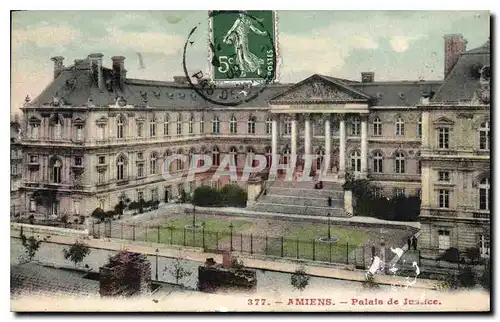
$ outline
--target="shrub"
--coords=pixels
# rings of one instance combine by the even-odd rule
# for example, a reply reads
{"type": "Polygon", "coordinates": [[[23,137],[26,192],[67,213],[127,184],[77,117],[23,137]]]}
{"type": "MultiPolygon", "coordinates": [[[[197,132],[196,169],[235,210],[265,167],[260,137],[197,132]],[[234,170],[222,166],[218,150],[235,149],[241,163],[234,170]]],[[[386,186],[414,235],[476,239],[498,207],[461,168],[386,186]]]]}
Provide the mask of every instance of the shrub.
{"type": "Polygon", "coordinates": [[[103,209],[99,208],[97,208],[92,212],[91,216],[101,221],[102,223],[106,217],[106,213],[103,209]]]}
{"type": "Polygon", "coordinates": [[[304,266],[300,266],[299,268],[295,270],[294,274],[291,275],[291,284],[293,288],[302,291],[308,286],[309,282],[310,276],[306,274],[304,266]]]}
{"type": "Polygon", "coordinates": [[[69,219],[69,216],[66,214],[64,214],[60,219],[62,223],[67,224],[69,219]]]}
{"type": "Polygon", "coordinates": [[[479,282],[483,288],[489,292],[490,292],[491,286],[491,267],[489,261],[487,261],[483,271],[479,278],[479,282]]]}
{"type": "Polygon", "coordinates": [[[75,266],[82,262],[86,256],[90,253],[90,248],[85,244],[78,241],[77,241],[67,249],[63,249],[64,257],[65,259],[69,259],[70,261],[74,263],[75,266]]]}
{"type": "Polygon", "coordinates": [[[115,213],[119,215],[123,215],[123,210],[124,210],[126,206],[125,202],[121,200],[116,206],[115,204],[114,211],[115,213]]]}
{"type": "Polygon", "coordinates": [[[190,200],[189,196],[183,188],[180,193],[179,202],[182,203],[188,203],[190,200]]]}
{"type": "Polygon", "coordinates": [[[226,206],[242,207],[246,207],[247,197],[247,192],[237,185],[225,185],[220,192],[222,204],[226,206]]]}
{"type": "Polygon", "coordinates": [[[466,255],[469,260],[473,263],[477,262],[480,258],[480,252],[479,248],[475,247],[471,247],[466,249],[466,255]]]}
{"type": "Polygon", "coordinates": [[[203,185],[196,188],[193,194],[193,199],[192,201],[193,205],[198,206],[215,206],[220,204],[220,197],[218,191],[210,186],[203,185]]]}
{"type": "Polygon", "coordinates": [[[460,253],[458,249],[456,248],[448,248],[439,258],[439,260],[444,260],[448,262],[454,263],[458,263],[460,260],[460,253]]]}
{"type": "Polygon", "coordinates": [[[106,217],[104,217],[108,220],[110,220],[116,215],[115,211],[111,210],[110,210],[106,212],[106,217]]]}
{"type": "Polygon", "coordinates": [[[135,201],[133,201],[129,203],[128,207],[130,210],[134,210],[139,209],[139,203],[135,201]]]}
{"type": "Polygon", "coordinates": [[[463,268],[462,268],[459,274],[458,273],[458,278],[460,286],[466,288],[470,288],[474,287],[476,283],[475,282],[476,274],[473,272],[471,267],[467,266],[463,268]]]}

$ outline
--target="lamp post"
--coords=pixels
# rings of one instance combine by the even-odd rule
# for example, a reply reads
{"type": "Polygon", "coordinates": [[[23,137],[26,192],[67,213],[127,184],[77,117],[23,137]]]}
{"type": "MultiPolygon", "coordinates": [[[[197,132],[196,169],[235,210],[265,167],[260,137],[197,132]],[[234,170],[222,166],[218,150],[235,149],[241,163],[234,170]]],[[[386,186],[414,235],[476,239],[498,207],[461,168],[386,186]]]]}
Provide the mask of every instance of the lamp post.
{"type": "Polygon", "coordinates": [[[229,226],[230,230],[230,250],[233,251],[233,229],[234,225],[233,227],[232,221],[229,226]]]}
{"type": "Polygon", "coordinates": [[[332,239],[331,238],[331,227],[330,218],[331,214],[330,211],[327,215],[328,219],[328,240],[332,239]]]}
{"type": "Polygon", "coordinates": [[[195,207],[193,204],[193,213],[192,224],[194,230],[195,227],[195,218],[196,220],[195,213],[195,207]]]}
{"type": "Polygon", "coordinates": [[[159,250],[158,247],[155,251],[156,255],[156,262],[155,277],[156,281],[158,281],[158,256],[159,250]]]}

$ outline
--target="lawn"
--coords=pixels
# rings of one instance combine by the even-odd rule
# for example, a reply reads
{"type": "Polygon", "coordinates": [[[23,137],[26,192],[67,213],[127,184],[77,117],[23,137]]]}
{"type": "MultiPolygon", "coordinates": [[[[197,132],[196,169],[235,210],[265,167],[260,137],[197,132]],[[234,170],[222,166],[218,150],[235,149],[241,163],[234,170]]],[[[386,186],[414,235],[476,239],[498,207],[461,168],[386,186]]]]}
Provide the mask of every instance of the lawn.
{"type": "Polygon", "coordinates": [[[360,250],[360,246],[364,245],[366,238],[366,233],[359,230],[347,229],[337,226],[331,226],[331,236],[339,239],[335,244],[319,242],[319,238],[328,236],[328,224],[316,224],[308,223],[293,228],[287,232],[283,238],[278,239],[274,238],[269,242],[268,253],[272,255],[305,259],[334,262],[346,262],[348,255],[350,263],[355,252],[360,250]]]}
{"type": "Polygon", "coordinates": [[[229,226],[231,223],[233,226],[233,236],[236,240],[236,235],[252,227],[253,223],[249,221],[241,220],[235,220],[231,221],[225,220],[204,220],[196,221],[197,226],[203,223],[203,229],[192,230],[183,228],[192,224],[192,217],[172,221],[159,227],[159,229],[152,229],[148,232],[144,232],[139,240],[147,240],[150,242],[156,242],[174,245],[190,246],[195,247],[201,247],[211,249],[216,249],[226,243],[230,243],[231,235],[231,230],[229,226]]]}

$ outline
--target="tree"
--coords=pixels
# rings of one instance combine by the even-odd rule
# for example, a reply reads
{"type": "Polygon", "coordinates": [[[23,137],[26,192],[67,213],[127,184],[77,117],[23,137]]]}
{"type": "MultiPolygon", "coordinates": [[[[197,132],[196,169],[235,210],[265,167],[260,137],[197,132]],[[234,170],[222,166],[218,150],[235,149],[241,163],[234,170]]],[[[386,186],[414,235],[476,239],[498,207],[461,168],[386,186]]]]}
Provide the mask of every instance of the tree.
{"type": "Polygon", "coordinates": [[[38,239],[33,236],[27,237],[23,234],[21,234],[21,241],[26,253],[26,260],[27,262],[32,261],[40,247],[42,241],[38,239]]]}
{"type": "Polygon", "coordinates": [[[69,259],[76,266],[83,261],[85,257],[89,254],[90,254],[90,250],[89,246],[84,243],[81,243],[77,240],[74,244],[69,247],[69,249],[63,249],[64,257],[65,259],[69,259]]]}
{"type": "Polygon", "coordinates": [[[179,258],[176,258],[176,259],[173,266],[172,266],[170,270],[168,270],[168,266],[164,268],[164,271],[168,271],[174,276],[176,280],[176,284],[181,286],[183,285],[178,283],[186,277],[191,276],[192,272],[185,270],[179,258]]]}
{"type": "Polygon", "coordinates": [[[374,289],[379,288],[379,284],[375,281],[374,275],[370,273],[369,273],[365,275],[365,279],[363,283],[363,287],[370,289],[374,289]]]}
{"type": "Polygon", "coordinates": [[[118,204],[114,206],[114,211],[117,215],[122,216],[123,214],[124,209],[126,208],[126,204],[125,201],[121,200],[120,200],[118,204]]]}
{"type": "Polygon", "coordinates": [[[480,252],[479,248],[475,247],[469,247],[471,248],[467,248],[465,254],[466,252],[466,257],[470,260],[472,264],[476,263],[480,258],[480,252]]]}
{"type": "Polygon", "coordinates": [[[308,286],[309,282],[310,276],[306,274],[304,266],[301,266],[295,270],[294,274],[291,275],[291,284],[293,288],[302,291],[308,286]]]}
{"type": "Polygon", "coordinates": [[[91,216],[97,219],[102,222],[103,221],[105,220],[106,216],[106,212],[102,209],[98,207],[92,212],[91,216]]]}

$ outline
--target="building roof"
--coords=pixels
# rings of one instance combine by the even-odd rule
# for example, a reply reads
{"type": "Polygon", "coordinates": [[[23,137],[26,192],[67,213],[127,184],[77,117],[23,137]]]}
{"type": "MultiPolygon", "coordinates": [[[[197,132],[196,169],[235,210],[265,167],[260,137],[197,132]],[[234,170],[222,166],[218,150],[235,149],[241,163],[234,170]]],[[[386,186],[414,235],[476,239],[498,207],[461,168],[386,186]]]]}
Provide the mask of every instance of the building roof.
{"type": "MultiPolygon", "coordinates": [[[[225,106],[209,102],[198,94],[189,84],[170,81],[157,81],[126,78],[122,89],[114,85],[108,86],[104,85],[102,91],[98,88],[97,83],[92,75],[89,60],[81,60],[74,65],[64,68],[60,74],[48,85],[42,93],[30,103],[34,106],[51,106],[54,97],[62,98],[66,105],[81,107],[90,106],[102,106],[106,107],[115,104],[117,97],[123,96],[127,105],[157,107],[168,107],[174,109],[220,108],[225,106]]],[[[375,106],[414,106],[419,104],[422,96],[436,92],[442,83],[441,81],[402,81],[362,82],[322,75],[313,75],[305,80],[315,76],[320,77],[331,82],[360,97],[369,99],[375,106]]],[[[302,82],[294,84],[270,84],[264,88],[260,86],[255,86],[250,93],[249,97],[258,92],[258,96],[254,99],[236,106],[246,108],[267,107],[270,100],[302,82]]],[[[241,90],[234,87],[230,88],[222,88],[218,86],[208,98],[227,103],[241,102],[246,98],[241,90]]],[[[105,83],[113,78],[113,70],[103,67],[103,78],[105,83]]]]}
{"type": "Polygon", "coordinates": [[[490,66],[490,42],[489,39],[486,43],[474,49],[462,53],[457,61],[432,100],[434,102],[450,102],[471,101],[476,93],[481,89],[480,79],[481,73],[481,69],[486,66],[490,66]]]}
{"type": "Polygon", "coordinates": [[[48,267],[31,262],[23,264],[11,265],[11,294],[19,295],[24,294],[34,295],[41,294],[67,294],[90,295],[99,295],[99,282],[97,281],[83,278],[84,272],[73,271],[48,267]]]}

